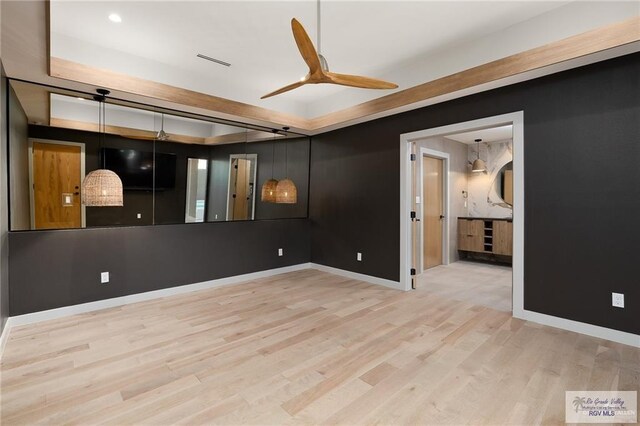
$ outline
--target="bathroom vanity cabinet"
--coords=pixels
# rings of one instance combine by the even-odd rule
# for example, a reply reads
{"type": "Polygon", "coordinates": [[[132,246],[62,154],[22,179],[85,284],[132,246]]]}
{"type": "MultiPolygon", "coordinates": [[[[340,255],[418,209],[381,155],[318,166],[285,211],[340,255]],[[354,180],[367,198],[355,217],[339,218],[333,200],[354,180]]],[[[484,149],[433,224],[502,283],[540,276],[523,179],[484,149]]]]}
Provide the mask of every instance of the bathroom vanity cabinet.
{"type": "Polygon", "coordinates": [[[512,219],[481,218],[471,217],[458,217],[458,250],[471,253],[479,253],[506,256],[512,256],[513,244],[513,228],[512,219]]]}

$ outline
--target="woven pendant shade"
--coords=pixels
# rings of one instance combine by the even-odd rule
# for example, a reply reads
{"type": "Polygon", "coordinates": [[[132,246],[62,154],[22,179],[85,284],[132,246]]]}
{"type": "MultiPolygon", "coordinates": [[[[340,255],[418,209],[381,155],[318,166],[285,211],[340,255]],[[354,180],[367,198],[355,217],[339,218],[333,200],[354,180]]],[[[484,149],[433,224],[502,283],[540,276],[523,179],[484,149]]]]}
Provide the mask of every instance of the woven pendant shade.
{"type": "Polygon", "coordinates": [[[112,171],[104,169],[99,169],[91,172],[86,176],[82,184],[82,200],[84,205],[89,206],[101,207],[118,206],[123,206],[123,188],[122,183],[117,174],[112,171]]]}
{"type": "Polygon", "coordinates": [[[293,204],[297,203],[297,189],[293,181],[287,178],[279,181],[277,185],[276,192],[276,203],[287,204],[293,204]]]}
{"type": "Polygon", "coordinates": [[[277,189],[278,181],[274,179],[269,179],[263,184],[261,192],[261,201],[265,202],[276,203],[276,193],[277,189]]]}

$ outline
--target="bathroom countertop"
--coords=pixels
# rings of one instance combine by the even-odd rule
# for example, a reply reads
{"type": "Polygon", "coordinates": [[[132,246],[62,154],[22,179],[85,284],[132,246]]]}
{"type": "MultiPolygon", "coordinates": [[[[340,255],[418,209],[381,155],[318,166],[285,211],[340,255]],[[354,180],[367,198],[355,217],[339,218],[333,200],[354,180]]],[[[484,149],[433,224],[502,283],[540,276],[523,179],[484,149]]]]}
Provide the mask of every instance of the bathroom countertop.
{"type": "Polygon", "coordinates": [[[513,218],[511,217],[504,217],[500,218],[494,217],[495,218],[485,217],[458,217],[458,219],[477,220],[504,220],[510,222],[512,222],[513,218]]]}

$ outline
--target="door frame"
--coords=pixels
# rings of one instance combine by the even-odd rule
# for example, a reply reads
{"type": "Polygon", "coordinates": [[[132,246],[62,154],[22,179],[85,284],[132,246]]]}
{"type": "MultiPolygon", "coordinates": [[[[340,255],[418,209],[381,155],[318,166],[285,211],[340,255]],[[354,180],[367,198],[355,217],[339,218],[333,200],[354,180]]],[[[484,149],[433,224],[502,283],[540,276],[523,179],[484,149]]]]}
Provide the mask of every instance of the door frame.
{"type": "Polygon", "coordinates": [[[449,180],[450,168],[450,154],[418,146],[419,157],[421,162],[420,169],[419,185],[420,189],[420,223],[419,228],[420,236],[419,241],[422,241],[419,245],[420,249],[420,271],[424,273],[424,248],[425,244],[424,237],[424,170],[422,163],[423,157],[428,157],[438,159],[443,161],[443,189],[443,212],[444,218],[442,224],[442,264],[447,266],[450,262],[450,186],[449,180]]]}
{"type": "MultiPolygon", "coordinates": [[[[30,211],[30,226],[33,231],[35,228],[35,201],[33,169],[33,143],[41,143],[58,145],[79,146],[81,151],[80,175],[81,186],[85,176],[85,144],[83,143],[52,140],[36,138],[28,138],[28,154],[29,176],[30,211]]],[[[86,228],[86,207],[82,202],[82,189],[80,189],[81,221],[81,228],[86,228]]]]}
{"type": "Polygon", "coordinates": [[[513,208],[513,241],[512,316],[519,318],[525,318],[526,314],[524,307],[524,158],[524,111],[518,111],[510,113],[463,122],[404,134],[400,134],[400,288],[406,291],[411,290],[411,237],[410,216],[412,196],[411,189],[410,144],[425,138],[488,128],[504,125],[513,125],[513,133],[514,203],[513,208]]]}
{"type": "Polygon", "coordinates": [[[231,197],[229,191],[229,186],[231,182],[232,170],[231,166],[234,159],[249,159],[255,162],[255,166],[253,172],[253,180],[254,184],[253,193],[252,207],[251,218],[247,220],[255,220],[256,193],[257,191],[256,185],[257,171],[258,162],[256,153],[249,154],[230,154],[228,163],[229,171],[227,185],[227,194],[226,217],[226,221],[231,221],[229,211],[231,197]]]}

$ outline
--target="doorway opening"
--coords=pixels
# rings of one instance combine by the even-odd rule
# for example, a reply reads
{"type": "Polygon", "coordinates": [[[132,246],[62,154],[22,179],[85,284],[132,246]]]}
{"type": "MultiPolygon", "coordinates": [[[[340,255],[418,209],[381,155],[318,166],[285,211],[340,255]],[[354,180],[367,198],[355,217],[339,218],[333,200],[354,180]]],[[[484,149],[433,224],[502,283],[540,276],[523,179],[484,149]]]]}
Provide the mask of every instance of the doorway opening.
{"type": "Polygon", "coordinates": [[[81,143],[47,140],[37,140],[29,139],[29,165],[30,213],[31,229],[61,229],[86,227],[86,209],[82,203],[81,184],[85,176],[85,145],[81,143]]]}
{"type": "Polygon", "coordinates": [[[512,312],[515,317],[523,316],[523,199],[523,112],[517,112],[401,135],[401,246],[400,250],[401,284],[405,290],[415,289],[429,291],[445,298],[467,301],[499,310],[512,312]]]}

